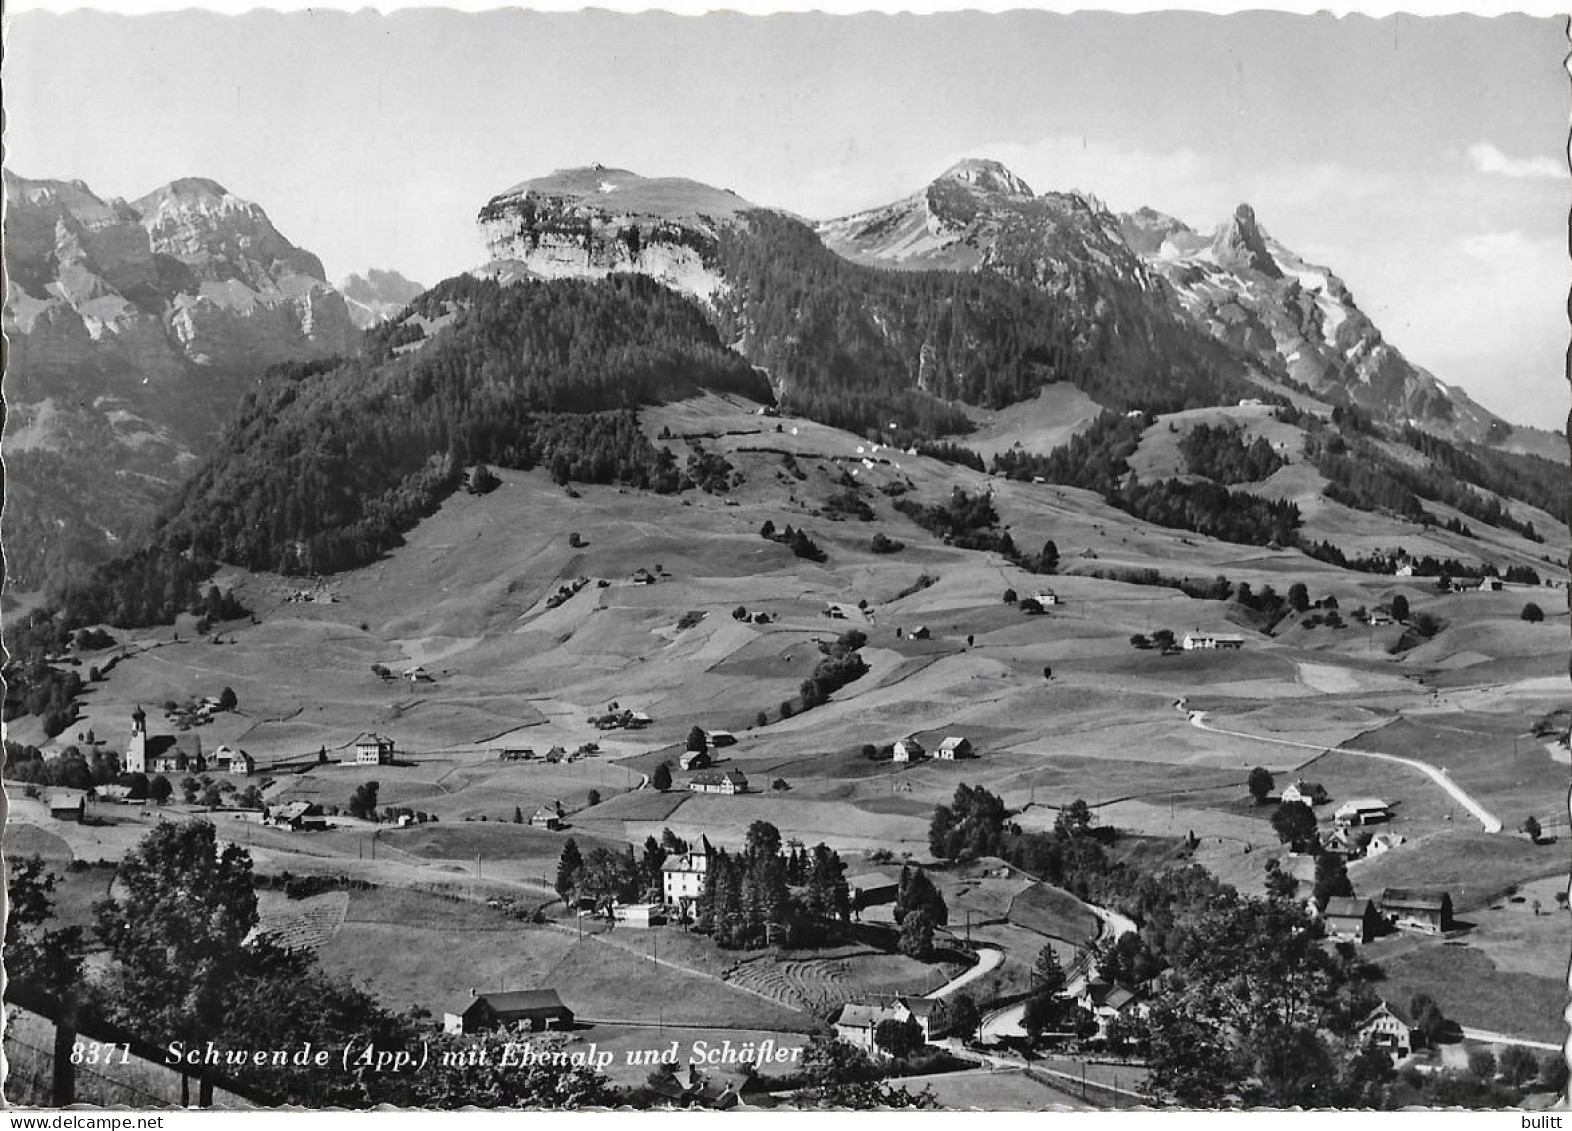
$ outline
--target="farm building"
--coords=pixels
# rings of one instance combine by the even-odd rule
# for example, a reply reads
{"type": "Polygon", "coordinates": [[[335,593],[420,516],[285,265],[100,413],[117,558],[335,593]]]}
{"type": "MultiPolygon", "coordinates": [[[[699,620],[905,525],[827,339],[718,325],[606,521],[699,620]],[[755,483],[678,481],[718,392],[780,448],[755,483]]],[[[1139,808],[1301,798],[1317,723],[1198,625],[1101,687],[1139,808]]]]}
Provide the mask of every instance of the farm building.
{"type": "Polygon", "coordinates": [[[914,738],[904,738],[894,743],[892,759],[896,762],[909,762],[921,760],[926,756],[926,752],[920,742],[914,738]]]}
{"type": "Polygon", "coordinates": [[[1195,650],[1240,649],[1245,645],[1243,636],[1231,633],[1207,633],[1195,632],[1186,634],[1182,640],[1182,648],[1187,651],[1195,650]]]}
{"type": "Polygon", "coordinates": [[[1370,834],[1352,832],[1348,826],[1338,826],[1321,838],[1323,851],[1343,856],[1352,859],[1364,855],[1366,847],[1362,840],[1370,834]]]}
{"type": "Polygon", "coordinates": [[[1487,577],[1482,579],[1477,587],[1478,591],[1483,592],[1500,592],[1503,588],[1503,582],[1498,578],[1487,577]]]}
{"type": "Polygon", "coordinates": [[[678,907],[685,916],[692,904],[702,893],[712,848],[706,837],[701,839],[700,847],[696,850],[669,855],[662,865],[662,889],[664,900],[668,905],[678,907]]]}
{"type": "Polygon", "coordinates": [[[1044,589],[1039,591],[1035,594],[1035,598],[1039,605],[1046,607],[1060,604],[1060,599],[1056,593],[1050,589],[1044,589]]]}
{"type": "Polygon", "coordinates": [[[393,761],[394,747],[393,739],[371,732],[362,732],[353,742],[356,764],[365,765],[374,765],[389,764],[393,761]]]}
{"type": "Polygon", "coordinates": [[[737,770],[730,770],[723,774],[715,773],[701,773],[689,781],[689,790],[693,792],[732,795],[748,792],[748,783],[744,774],[737,770]]]}
{"type": "Polygon", "coordinates": [[[630,712],[629,719],[625,726],[630,729],[641,729],[650,725],[652,720],[646,712],[635,710],[630,712]]]}
{"type": "Polygon", "coordinates": [[[618,904],[613,907],[614,920],[634,928],[650,928],[664,922],[663,908],[658,904],[646,903],[637,904],[618,904]]]}
{"type": "Polygon", "coordinates": [[[1331,796],[1321,783],[1311,783],[1299,780],[1284,789],[1281,794],[1281,802],[1286,803],[1296,801],[1312,806],[1327,803],[1331,796]]]}
{"type": "Polygon", "coordinates": [[[1389,820],[1392,816],[1391,806],[1382,800],[1374,798],[1358,798],[1347,802],[1336,810],[1334,818],[1338,825],[1364,825],[1389,820]]]}
{"type": "Polygon", "coordinates": [[[712,764],[712,760],[707,751],[687,750],[679,757],[679,767],[684,770],[700,770],[709,768],[712,764]]]}
{"type": "Polygon", "coordinates": [[[1347,897],[1330,897],[1321,916],[1329,938],[1350,940],[1362,944],[1370,941],[1380,932],[1380,917],[1372,901],[1367,898],[1347,897]]]}
{"type": "Polygon", "coordinates": [[[882,872],[871,872],[848,878],[847,885],[853,900],[864,907],[893,903],[898,893],[899,880],[882,872]]]}
{"type": "Polygon", "coordinates": [[[466,1034],[505,1028],[515,1028],[536,1033],[548,1029],[571,1029],[575,1015],[562,1002],[556,989],[547,989],[482,993],[471,991],[472,1001],[462,1012],[444,1014],[444,1031],[451,1034],[466,1034]]]}
{"type": "Polygon", "coordinates": [[[909,1018],[916,1022],[922,1034],[924,1042],[928,1043],[943,1036],[946,1030],[940,1002],[930,998],[911,996],[902,996],[895,1001],[896,1019],[903,1020],[909,1018]]]}
{"type": "Polygon", "coordinates": [[[48,803],[50,815],[53,819],[77,823],[81,823],[85,815],[86,795],[84,791],[70,790],[53,791],[49,794],[48,803]]]}
{"type": "Polygon", "coordinates": [[[1366,849],[1367,856],[1374,857],[1406,843],[1406,837],[1396,833],[1379,833],[1372,837],[1366,849]]]}
{"type": "Polygon", "coordinates": [[[423,682],[427,683],[434,682],[433,676],[422,666],[417,665],[404,671],[403,676],[412,685],[423,682]]]}
{"type": "Polygon", "coordinates": [[[894,1009],[887,1006],[857,1002],[847,1002],[833,1021],[833,1027],[838,1038],[870,1054],[878,1054],[874,1036],[877,1025],[886,1020],[901,1020],[894,1009]]]}
{"type": "Polygon", "coordinates": [[[285,804],[272,810],[270,819],[272,824],[289,828],[293,831],[317,831],[324,830],[328,827],[326,819],[322,815],[319,807],[309,802],[301,801],[285,804]]]}
{"type": "Polygon", "coordinates": [[[708,742],[711,747],[721,747],[735,745],[737,741],[735,737],[731,732],[723,730],[715,730],[707,733],[708,742]]]}
{"type": "Polygon", "coordinates": [[[1397,927],[1440,934],[1452,928],[1452,903],[1449,892],[1427,889],[1387,888],[1379,896],[1380,910],[1397,927]]]}
{"type": "Polygon", "coordinates": [[[739,1082],[734,1080],[713,1080],[700,1072],[697,1065],[689,1064],[686,1074],[675,1070],[646,1085],[649,1091],[668,1103],[683,1107],[694,1107],[717,1110],[725,1110],[736,1106],[740,1101],[739,1082]]]}
{"type": "Polygon", "coordinates": [[[925,626],[918,626],[911,634],[912,639],[917,640],[926,640],[930,638],[930,630],[925,626]]]}
{"type": "Polygon", "coordinates": [[[549,805],[543,804],[537,807],[528,822],[533,827],[557,831],[561,826],[562,811],[560,801],[549,805]]]}
{"type": "Polygon", "coordinates": [[[1409,1020],[1387,1002],[1383,1002],[1358,1025],[1357,1034],[1364,1043],[1387,1052],[1397,1061],[1408,1056],[1413,1052],[1415,1027],[1409,1020]]]}
{"type": "Polygon", "coordinates": [[[935,753],[936,758],[942,760],[954,760],[960,758],[968,758],[974,756],[974,750],[970,740],[962,736],[948,736],[941,742],[935,753]]]}

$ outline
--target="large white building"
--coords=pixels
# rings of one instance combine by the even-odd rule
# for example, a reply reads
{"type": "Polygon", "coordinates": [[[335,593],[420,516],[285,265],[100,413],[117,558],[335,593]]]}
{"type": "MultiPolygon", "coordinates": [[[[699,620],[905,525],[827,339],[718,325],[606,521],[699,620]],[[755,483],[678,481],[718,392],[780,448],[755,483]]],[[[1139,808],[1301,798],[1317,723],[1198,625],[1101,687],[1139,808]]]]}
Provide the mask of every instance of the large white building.
{"type": "Polygon", "coordinates": [[[662,890],[665,903],[679,908],[684,917],[690,914],[692,905],[702,893],[712,849],[707,837],[703,837],[697,850],[669,855],[662,865],[662,890]]]}

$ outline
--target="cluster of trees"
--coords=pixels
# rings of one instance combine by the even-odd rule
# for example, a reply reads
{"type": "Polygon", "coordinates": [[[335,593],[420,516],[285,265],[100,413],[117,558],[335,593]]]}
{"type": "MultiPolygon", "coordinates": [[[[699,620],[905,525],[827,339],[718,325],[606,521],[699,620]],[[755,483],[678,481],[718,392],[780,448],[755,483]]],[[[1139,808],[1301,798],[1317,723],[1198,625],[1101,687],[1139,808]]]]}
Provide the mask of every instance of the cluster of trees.
{"type": "Polygon", "coordinates": [[[1258,436],[1253,442],[1246,443],[1242,430],[1238,425],[1226,424],[1216,426],[1200,423],[1179,440],[1179,449],[1185,460],[1187,471],[1225,485],[1262,481],[1286,464],[1265,437],[1258,436]]]}
{"type": "Polygon", "coordinates": [[[895,500],[893,506],[926,530],[960,548],[997,552],[1011,558],[1016,557],[1016,550],[1008,532],[997,529],[999,520],[989,493],[970,494],[956,486],[945,504],[925,505],[913,499],[903,497],[895,500]]]}
{"type": "Polygon", "coordinates": [[[93,746],[86,755],[75,745],[68,746],[55,755],[46,757],[38,748],[6,740],[4,744],[5,758],[4,776],[8,780],[24,783],[86,790],[96,786],[118,782],[121,777],[121,762],[116,753],[93,746]]]}
{"type": "Polygon", "coordinates": [[[1187,530],[1231,542],[1252,545],[1276,544],[1286,546],[1296,544],[1301,517],[1296,505],[1286,500],[1270,499],[1228,488],[1209,481],[1188,481],[1172,478],[1144,483],[1132,475],[1117,489],[1107,496],[1109,502],[1142,520],[1170,528],[1187,530]]]}
{"type": "Polygon", "coordinates": [[[1097,826],[1089,805],[1079,798],[1063,806],[1050,833],[1024,832],[1010,818],[1002,799],[980,786],[974,787],[961,783],[949,804],[936,806],[929,830],[929,850],[938,858],[964,861],[982,856],[998,856],[1033,875],[1087,898],[1104,891],[1120,891],[1130,877],[1124,865],[1110,861],[1104,845],[1118,835],[1113,826],[1097,826]]]}
{"type": "Polygon", "coordinates": [[[1542,457],[1511,452],[1472,442],[1461,446],[1406,424],[1399,433],[1403,442],[1423,454],[1453,479],[1476,485],[1495,494],[1527,503],[1554,516],[1564,518],[1566,514],[1566,468],[1542,457]]]}
{"type": "Polygon", "coordinates": [[[698,929],[708,932],[721,948],[749,949],[771,944],[814,945],[825,939],[828,923],[848,920],[852,910],[844,863],[836,852],[821,843],[806,853],[782,853],[780,832],[769,822],[756,821],[748,828],[745,851],[735,855],[719,849],[710,854],[703,890],[695,909],[698,929]]]}
{"type": "Polygon", "coordinates": [[[827,555],[808,534],[805,529],[795,529],[789,524],[778,531],[772,520],[765,520],[760,529],[760,536],[768,540],[787,545],[796,557],[821,563],[827,560],[827,555]]]}
{"type": "Polygon", "coordinates": [[[866,644],[866,635],[858,629],[851,629],[837,637],[833,642],[821,643],[820,648],[824,658],[817,663],[812,674],[801,684],[800,691],[803,711],[824,704],[834,692],[858,679],[869,670],[858,650],[866,644]]]}
{"type": "Polygon", "coordinates": [[[920,441],[915,445],[918,454],[943,461],[971,468],[979,472],[987,470],[982,456],[974,450],[964,445],[949,441],[920,441]]]}

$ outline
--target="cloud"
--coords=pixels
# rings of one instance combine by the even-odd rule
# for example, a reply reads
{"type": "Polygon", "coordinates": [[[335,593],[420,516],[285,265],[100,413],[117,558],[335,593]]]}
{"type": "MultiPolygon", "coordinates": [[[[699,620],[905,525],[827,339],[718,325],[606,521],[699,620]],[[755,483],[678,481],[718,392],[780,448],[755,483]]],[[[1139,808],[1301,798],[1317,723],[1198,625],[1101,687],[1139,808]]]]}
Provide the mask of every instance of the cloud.
{"type": "Polygon", "coordinates": [[[1489,175],[1497,175],[1517,179],[1565,179],[1568,175],[1568,169],[1565,163],[1549,157],[1511,158],[1489,142],[1480,142],[1467,149],[1468,160],[1477,171],[1489,175]]]}

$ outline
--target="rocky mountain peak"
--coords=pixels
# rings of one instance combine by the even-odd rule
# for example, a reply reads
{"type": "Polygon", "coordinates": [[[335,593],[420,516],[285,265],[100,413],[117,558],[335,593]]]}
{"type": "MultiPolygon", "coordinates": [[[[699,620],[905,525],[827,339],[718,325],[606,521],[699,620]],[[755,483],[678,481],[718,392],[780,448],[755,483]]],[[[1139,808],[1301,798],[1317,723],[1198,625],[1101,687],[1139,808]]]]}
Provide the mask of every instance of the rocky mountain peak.
{"type": "Polygon", "coordinates": [[[1219,263],[1235,267],[1242,267],[1257,271],[1271,278],[1282,278],[1282,272],[1270,253],[1252,207],[1242,202],[1236,209],[1232,218],[1218,229],[1213,241],[1213,249],[1219,263]]]}
{"type": "Polygon", "coordinates": [[[186,264],[198,277],[221,282],[236,278],[261,293],[272,289],[287,275],[301,276],[313,283],[326,284],[325,268],[316,256],[294,245],[278,231],[262,208],[233,194],[213,179],[190,176],[173,181],[136,200],[132,206],[139,213],[154,252],[169,255],[186,264]]]}
{"type": "Polygon", "coordinates": [[[947,169],[937,180],[958,182],[978,191],[1028,197],[1035,195],[1029,185],[1000,162],[990,159],[966,158],[947,169]]]}

